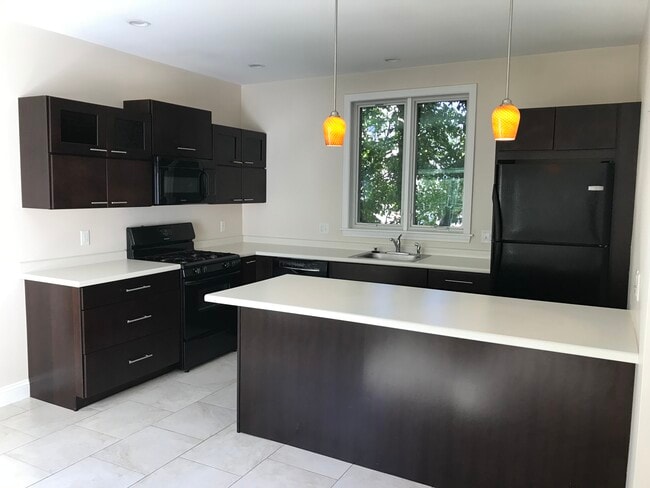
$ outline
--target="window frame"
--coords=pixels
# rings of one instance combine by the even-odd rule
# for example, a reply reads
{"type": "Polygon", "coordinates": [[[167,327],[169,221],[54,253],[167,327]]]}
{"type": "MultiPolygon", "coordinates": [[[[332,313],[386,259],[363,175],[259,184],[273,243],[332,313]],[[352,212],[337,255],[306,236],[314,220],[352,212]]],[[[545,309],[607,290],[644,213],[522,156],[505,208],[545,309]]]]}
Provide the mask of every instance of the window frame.
{"type": "Polygon", "coordinates": [[[345,137],[344,152],[342,233],[346,236],[369,237],[389,237],[400,231],[406,238],[443,241],[470,242],[471,236],[471,219],[475,138],[476,102],[477,84],[471,84],[354,94],[344,96],[344,116],[349,128],[345,137]],[[415,147],[417,116],[416,103],[449,100],[460,98],[467,98],[467,109],[463,193],[463,229],[432,227],[412,224],[415,205],[415,183],[416,171],[413,153],[415,147]],[[402,182],[402,225],[386,224],[372,224],[358,223],[358,199],[359,115],[361,107],[381,103],[391,104],[404,103],[404,136],[402,182]]]}

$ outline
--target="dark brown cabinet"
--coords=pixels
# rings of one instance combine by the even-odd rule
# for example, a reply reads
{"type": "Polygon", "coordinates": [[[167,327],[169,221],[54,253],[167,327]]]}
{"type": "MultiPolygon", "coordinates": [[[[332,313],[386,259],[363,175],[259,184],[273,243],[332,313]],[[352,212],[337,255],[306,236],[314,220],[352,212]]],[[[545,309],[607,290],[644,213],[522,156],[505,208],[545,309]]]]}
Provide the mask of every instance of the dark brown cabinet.
{"type": "Polygon", "coordinates": [[[152,153],[158,156],[200,159],[212,159],[212,143],[211,112],[205,110],[152,100],[133,100],[124,102],[124,107],[137,112],[150,114],[152,123],[152,153]]]}
{"type": "Polygon", "coordinates": [[[51,155],[50,171],[42,176],[44,181],[51,180],[51,185],[45,195],[50,195],[51,201],[45,208],[59,209],[82,208],[150,206],[153,202],[152,183],[152,162],[137,160],[114,160],[77,156],[51,155]]]}
{"type": "Polygon", "coordinates": [[[29,281],[25,281],[30,389],[32,397],[75,410],[117,391],[171,369],[180,359],[180,337],[181,305],[179,272],[174,271],[79,288],[29,281]]]}
{"type": "Polygon", "coordinates": [[[253,283],[257,281],[257,258],[254,256],[249,256],[247,257],[242,257],[241,262],[241,284],[243,285],[253,283]]]}
{"type": "Polygon", "coordinates": [[[534,109],[525,109],[521,110],[521,118],[516,140],[507,142],[497,142],[497,150],[553,150],[555,119],[555,108],[536,108],[534,109]]]}
{"type": "Polygon", "coordinates": [[[482,294],[490,294],[491,289],[489,273],[479,273],[455,271],[429,269],[427,276],[427,288],[482,294]]]}
{"type": "Polygon", "coordinates": [[[349,280],[380,283],[418,287],[427,287],[427,270],[423,268],[413,268],[383,265],[371,265],[350,263],[334,262],[330,262],[329,267],[329,277],[332,278],[349,280]]]}
{"type": "Polygon", "coordinates": [[[150,124],[148,115],[116,108],[45,96],[19,98],[22,194],[23,207],[52,209],[65,208],[88,208],[112,206],[146,206],[152,204],[152,164],[150,160],[150,124]]]}
{"type": "Polygon", "coordinates": [[[216,199],[213,203],[259,203],[266,202],[266,135],[262,133],[223,126],[213,125],[213,161],[215,165],[216,199]]]}

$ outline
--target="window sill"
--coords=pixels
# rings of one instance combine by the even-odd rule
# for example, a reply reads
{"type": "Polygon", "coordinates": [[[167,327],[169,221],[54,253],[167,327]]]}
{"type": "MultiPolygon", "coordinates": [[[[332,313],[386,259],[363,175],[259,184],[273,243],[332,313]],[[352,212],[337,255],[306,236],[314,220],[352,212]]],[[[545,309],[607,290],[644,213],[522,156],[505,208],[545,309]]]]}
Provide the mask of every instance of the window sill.
{"type": "Polygon", "coordinates": [[[431,241],[454,242],[469,243],[474,234],[458,232],[433,232],[403,231],[400,229],[391,230],[381,229],[341,229],[342,236],[353,237],[386,238],[395,237],[401,233],[404,239],[413,240],[431,241]]]}

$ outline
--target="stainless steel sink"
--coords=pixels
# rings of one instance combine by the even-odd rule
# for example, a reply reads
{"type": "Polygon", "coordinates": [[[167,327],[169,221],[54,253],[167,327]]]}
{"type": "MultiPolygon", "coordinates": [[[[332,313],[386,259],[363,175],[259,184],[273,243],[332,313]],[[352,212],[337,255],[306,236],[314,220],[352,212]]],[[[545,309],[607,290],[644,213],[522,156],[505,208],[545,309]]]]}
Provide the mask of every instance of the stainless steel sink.
{"type": "Polygon", "coordinates": [[[429,257],[429,255],[423,254],[414,254],[403,252],[379,252],[371,251],[352,256],[350,257],[357,258],[362,258],[382,260],[395,261],[402,261],[413,262],[421,260],[429,257]]]}

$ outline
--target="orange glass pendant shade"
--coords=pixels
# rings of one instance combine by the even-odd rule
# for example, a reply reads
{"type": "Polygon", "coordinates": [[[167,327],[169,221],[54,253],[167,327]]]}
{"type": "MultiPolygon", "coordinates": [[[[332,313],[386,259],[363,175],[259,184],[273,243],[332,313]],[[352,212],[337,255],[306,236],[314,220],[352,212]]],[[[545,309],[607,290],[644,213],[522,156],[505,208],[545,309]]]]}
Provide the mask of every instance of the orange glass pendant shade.
{"type": "Polygon", "coordinates": [[[512,104],[507,98],[501,104],[495,108],[492,114],[492,127],[495,141],[513,141],[516,137],[520,120],[520,112],[517,107],[512,104]]]}
{"type": "Polygon", "coordinates": [[[335,111],[331,113],[329,117],[327,117],[323,123],[323,134],[326,146],[341,146],[343,145],[346,128],[346,124],[343,118],[335,111]]]}

